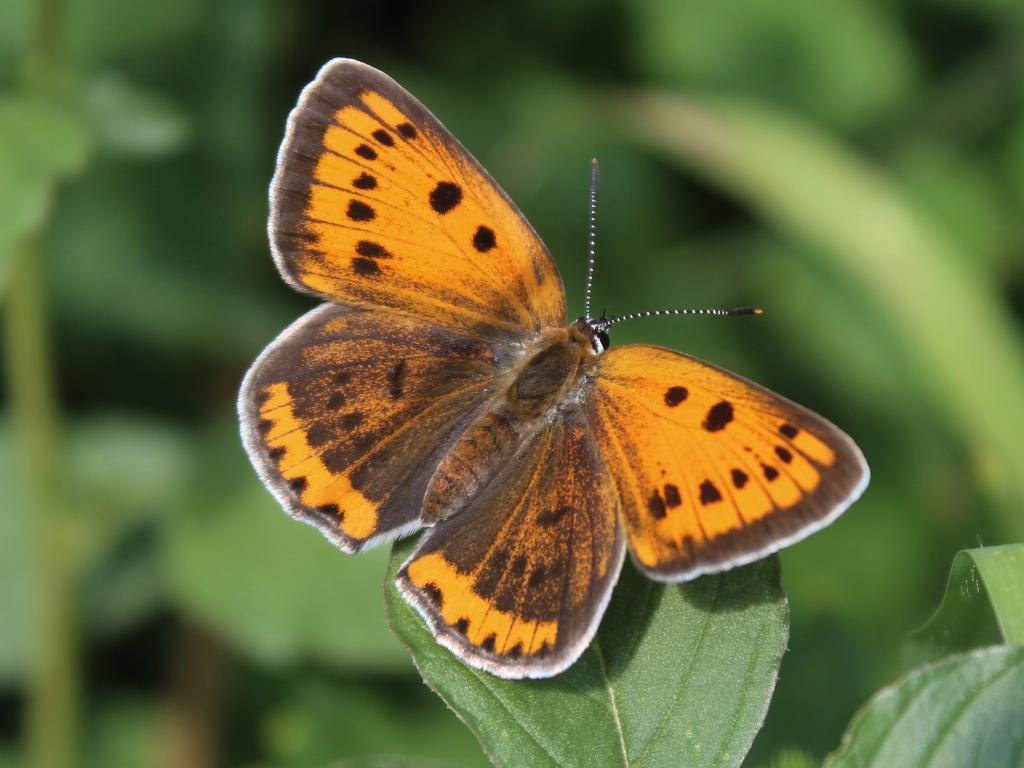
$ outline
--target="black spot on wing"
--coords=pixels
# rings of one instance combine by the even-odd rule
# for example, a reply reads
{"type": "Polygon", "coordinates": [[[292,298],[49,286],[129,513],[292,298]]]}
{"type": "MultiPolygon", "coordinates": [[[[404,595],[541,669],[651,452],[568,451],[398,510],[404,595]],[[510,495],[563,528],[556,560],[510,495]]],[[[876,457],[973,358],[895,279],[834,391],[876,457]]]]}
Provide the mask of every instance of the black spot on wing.
{"type": "Polygon", "coordinates": [[[763,472],[766,479],[770,481],[774,480],[778,477],[779,473],[777,469],[769,465],[762,463],[763,472]]]}
{"type": "Polygon", "coordinates": [[[268,453],[269,458],[276,463],[282,458],[283,458],[287,450],[283,447],[276,447],[269,450],[268,453]]]}
{"type": "Polygon", "coordinates": [[[535,588],[541,585],[547,580],[549,575],[547,570],[543,564],[538,564],[533,570],[530,575],[527,582],[528,587],[535,588]]]}
{"type": "Polygon", "coordinates": [[[496,639],[496,634],[492,633],[485,638],[482,642],[480,646],[483,650],[493,653],[495,649],[496,639]]]}
{"type": "Polygon", "coordinates": [[[731,470],[731,475],[734,486],[738,489],[741,489],[745,486],[749,479],[746,473],[739,469],[735,468],[731,470]]]}
{"type": "Polygon", "coordinates": [[[722,499],[720,492],[711,480],[704,480],[700,486],[700,500],[701,504],[706,505],[721,501],[722,499]]]}
{"type": "Polygon", "coordinates": [[[377,186],[377,181],[375,177],[366,173],[362,173],[360,176],[353,180],[353,186],[359,189],[366,190],[375,189],[377,186]]]}
{"type": "Polygon", "coordinates": [[[309,428],[306,433],[306,438],[312,447],[319,447],[327,444],[331,442],[335,439],[335,432],[327,425],[323,423],[316,423],[309,428]]]}
{"type": "Polygon", "coordinates": [[[443,606],[443,594],[440,588],[433,582],[427,582],[422,588],[422,590],[428,599],[439,609],[443,606]]]}
{"type": "Polygon", "coordinates": [[[350,200],[346,213],[348,218],[353,221],[369,221],[374,219],[376,214],[373,208],[362,201],[356,200],[350,200]]]}
{"type": "Polygon", "coordinates": [[[372,134],[375,140],[381,144],[389,147],[394,145],[394,141],[390,134],[385,129],[376,129],[372,134]]]}
{"type": "Polygon", "coordinates": [[[417,131],[414,126],[407,122],[405,122],[396,126],[397,131],[401,137],[407,140],[411,140],[417,138],[417,131]]]}
{"type": "Polygon", "coordinates": [[[361,257],[356,257],[352,259],[353,270],[360,276],[366,277],[379,275],[381,272],[380,268],[374,260],[361,257]]]}
{"type": "Polygon", "coordinates": [[[355,153],[361,157],[368,160],[374,160],[377,158],[377,154],[375,150],[366,144],[361,144],[355,149],[355,153]]]}
{"type": "Polygon", "coordinates": [[[775,451],[776,455],[785,463],[790,463],[792,460],[792,454],[785,448],[780,446],[776,446],[775,451]]]}
{"type": "Polygon", "coordinates": [[[340,425],[344,430],[349,431],[353,430],[364,422],[364,415],[360,412],[357,411],[346,415],[339,421],[340,425]]]}
{"type": "Polygon", "coordinates": [[[289,481],[289,486],[292,491],[297,494],[301,494],[306,488],[308,484],[307,478],[303,476],[300,476],[289,481]]]}
{"type": "Polygon", "coordinates": [[[317,508],[317,512],[339,523],[344,518],[344,514],[337,504],[330,503],[322,505],[317,508]]]}
{"type": "Polygon", "coordinates": [[[664,402],[670,407],[676,407],[688,398],[688,390],[682,386],[674,386],[665,391],[664,402]]]}
{"type": "Polygon", "coordinates": [[[724,429],[733,419],[733,408],[730,402],[722,400],[711,407],[708,412],[703,423],[704,429],[710,432],[715,432],[724,429]]]}
{"type": "Polygon", "coordinates": [[[377,243],[365,240],[360,240],[356,246],[356,252],[361,256],[369,258],[390,258],[391,254],[384,247],[377,243]]]}
{"type": "Polygon", "coordinates": [[[681,497],[677,486],[669,483],[664,485],[664,496],[666,505],[670,508],[675,508],[681,505],[681,497]]]}
{"type": "Polygon", "coordinates": [[[537,515],[536,520],[537,523],[544,526],[552,526],[557,524],[567,515],[572,512],[572,508],[568,504],[548,510],[544,511],[537,515]]]}
{"type": "Polygon", "coordinates": [[[483,253],[488,251],[496,247],[496,239],[494,231],[488,227],[480,225],[477,229],[473,237],[472,244],[477,251],[483,253]]]}
{"type": "Polygon", "coordinates": [[[657,488],[648,499],[648,510],[652,517],[659,519],[666,517],[666,507],[665,502],[657,488]]]}
{"type": "Polygon", "coordinates": [[[452,182],[443,181],[438,183],[429,196],[430,204],[433,210],[440,214],[446,214],[456,207],[462,200],[462,190],[458,185],[452,182]]]}
{"type": "Polygon", "coordinates": [[[470,623],[467,617],[462,617],[453,625],[455,630],[461,634],[465,635],[469,628],[470,623]]]}
{"type": "Polygon", "coordinates": [[[799,429],[787,423],[783,423],[779,428],[779,432],[784,436],[790,439],[795,438],[799,433],[799,429]]]}
{"type": "Polygon", "coordinates": [[[398,399],[402,397],[406,374],[407,365],[405,360],[403,359],[394,366],[389,374],[388,381],[388,392],[392,399],[398,399]]]}

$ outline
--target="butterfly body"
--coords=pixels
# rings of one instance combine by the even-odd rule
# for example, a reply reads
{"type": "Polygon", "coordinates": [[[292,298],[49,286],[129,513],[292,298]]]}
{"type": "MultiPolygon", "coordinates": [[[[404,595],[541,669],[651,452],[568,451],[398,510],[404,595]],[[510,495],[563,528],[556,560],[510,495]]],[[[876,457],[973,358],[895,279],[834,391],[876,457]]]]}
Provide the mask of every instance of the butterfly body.
{"type": "Polygon", "coordinates": [[[398,589],[426,620],[439,641],[475,667],[509,678],[551,676],[572,664],[593,637],[628,550],[637,567],[656,580],[680,581],[754,561],[830,523],[860,495],[868,481],[868,467],[853,441],[820,416],[733,374],[677,352],[647,345],[609,347],[603,323],[584,318],[569,324],[561,278],[542,241],[492,178],[420,103],[387,76],[359,62],[340,59],[326,64],[291,114],[271,188],[270,240],[275,262],[287,282],[328,302],[301,318],[269,345],[246,375],[238,400],[243,442],[260,476],[290,515],[317,528],[340,549],[352,553],[426,526],[427,531],[397,576],[398,589]]]}
{"type": "Polygon", "coordinates": [[[424,498],[421,520],[427,525],[454,516],[487,485],[500,467],[515,457],[516,452],[554,417],[555,411],[580,412],[581,391],[596,354],[592,341],[594,333],[590,325],[583,318],[566,328],[542,332],[536,341],[528,344],[505,378],[499,378],[499,388],[482,413],[456,442],[435,472],[424,498]]]}

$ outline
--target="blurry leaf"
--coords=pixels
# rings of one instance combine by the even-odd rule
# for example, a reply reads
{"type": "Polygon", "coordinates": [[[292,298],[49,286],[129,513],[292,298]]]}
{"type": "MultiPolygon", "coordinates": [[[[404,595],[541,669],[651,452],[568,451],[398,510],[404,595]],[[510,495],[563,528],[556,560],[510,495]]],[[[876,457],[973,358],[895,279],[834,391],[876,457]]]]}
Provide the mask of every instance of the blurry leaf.
{"type": "Polygon", "coordinates": [[[115,75],[106,75],[95,79],[88,84],[83,97],[86,114],[91,121],[96,143],[99,148],[126,155],[151,156],[171,153],[183,147],[189,135],[189,126],[184,115],[167,101],[140,88],[122,77],[115,75]]]}
{"type": "Polygon", "coordinates": [[[5,71],[5,65],[13,66],[15,61],[23,60],[23,52],[26,47],[30,36],[29,31],[30,27],[31,13],[34,6],[33,0],[6,0],[0,4],[0,71],[5,71]]]}
{"type": "Polygon", "coordinates": [[[409,648],[424,679],[468,725],[496,765],[668,766],[739,766],[762,722],[773,690],[788,634],[788,611],[779,580],[778,562],[774,557],[721,575],[705,577],[689,584],[666,586],[646,579],[627,563],[593,644],[569,670],[549,680],[507,681],[468,666],[436,642],[420,615],[401,598],[392,579],[414,545],[410,540],[394,547],[386,592],[393,628],[409,648]]]}
{"type": "Polygon", "coordinates": [[[935,220],[940,220],[962,249],[956,255],[968,258],[974,268],[997,264],[1006,254],[1008,243],[1004,242],[1012,231],[1013,211],[1008,209],[1006,197],[995,176],[981,158],[966,153],[963,149],[936,141],[929,141],[916,134],[906,146],[901,147],[897,159],[899,174],[908,181],[909,190],[935,220]]]}
{"type": "Polygon", "coordinates": [[[432,760],[419,757],[375,756],[352,758],[330,763],[324,768],[463,768],[457,764],[445,761],[432,760]]]}
{"type": "Polygon", "coordinates": [[[808,754],[797,750],[784,750],[775,755],[770,764],[770,768],[817,768],[817,761],[808,754]]]}
{"type": "Polygon", "coordinates": [[[178,45],[177,55],[181,56],[189,34],[195,34],[200,23],[205,19],[208,9],[202,0],[184,0],[156,5],[126,3],[121,0],[68,0],[63,16],[63,41],[68,57],[83,71],[95,65],[130,56],[160,58],[162,49],[178,45]]]}
{"type": "Polygon", "coordinates": [[[966,257],[957,256],[949,239],[902,197],[882,173],[808,126],[765,107],[743,102],[704,103],[669,95],[643,94],[616,102],[616,112],[640,140],[662,150],[747,203],[783,233],[816,246],[805,251],[854,280],[874,300],[918,377],[914,388],[935,398],[941,412],[961,431],[975,453],[974,461],[982,476],[1001,497],[997,509],[1006,536],[1024,538],[1024,517],[1018,513],[1024,501],[1024,454],[1018,445],[1024,430],[1024,408],[1006,408],[1024,392],[1024,344],[1002,300],[966,257]]]}
{"type": "Polygon", "coordinates": [[[939,607],[925,625],[911,636],[909,653],[915,664],[981,646],[1002,643],[1024,645],[1024,544],[1015,544],[960,551],[954,558],[945,595],[939,607]]]}
{"type": "Polygon", "coordinates": [[[1009,130],[1005,148],[1002,154],[1000,166],[1007,175],[1007,180],[1012,192],[1012,200],[1018,215],[1024,210],[1024,120],[1018,120],[1014,126],[1009,130]]]}
{"type": "Polygon", "coordinates": [[[104,700],[97,706],[90,707],[83,764],[88,768],[105,768],[109,766],[137,766],[154,765],[158,763],[160,726],[159,710],[148,700],[140,698],[104,700]]]}
{"type": "Polygon", "coordinates": [[[950,658],[937,664],[916,670],[877,694],[853,719],[840,747],[824,763],[825,768],[844,768],[941,766],[1019,766],[1024,739],[1024,648],[993,647],[950,658]]]}
{"type": "Polygon", "coordinates": [[[19,680],[25,674],[29,659],[28,634],[31,612],[29,601],[31,586],[29,539],[29,521],[25,505],[21,496],[21,485],[13,470],[18,466],[12,435],[6,421],[0,420],[0,486],[3,490],[3,510],[0,514],[0,615],[3,619],[0,623],[0,687],[19,680]]]}
{"type": "Polygon", "coordinates": [[[210,213],[217,226],[198,220],[204,208],[196,198],[196,179],[187,171],[195,167],[181,160],[166,160],[142,164],[98,163],[61,197],[61,215],[54,221],[48,237],[55,311],[81,342],[102,348],[112,340],[127,339],[145,349],[168,351],[174,357],[198,351],[222,357],[239,355],[239,349],[259,350],[302,310],[300,303],[286,304],[295,295],[278,281],[264,242],[265,218],[251,227],[261,248],[245,252],[252,276],[265,275],[274,291],[258,293],[258,284],[222,272],[228,255],[215,249],[207,238],[210,229],[223,226],[222,200],[210,213]]]}
{"type": "Polygon", "coordinates": [[[66,497],[72,500],[76,527],[75,544],[85,572],[82,599],[90,630],[108,633],[120,630],[155,610],[163,590],[153,541],[156,521],[180,509],[191,472],[193,448],[184,433],[164,423],[130,416],[109,414],[75,421],[68,434],[65,471],[66,497]]]}
{"type": "Polygon", "coordinates": [[[56,184],[63,178],[78,171],[86,161],[88,134],[75,116],[54,104],[18,94],[0,94],[0,292],[5,282],[11,249],[16,241],[39,226],[44,217],[56,184]]]}
{"type": "Polygon", "coordinates": [[[403,649],[388,631],[381,589],[388,554],[384,548],[352,556],[338,551],[312,529],[289,518],[259,482],[232,430],[229,452],[218,450],[207,456],[205,469],[213,478],[196,484],[205,489],[207,482],[220,483],[170,520],[167,535],[167,566],[174,598],[186,613],[213,628],[254,658],[269,664],[281,664],[311,657],[360,671],[409,669],[403,649]]]}
{"type": "Polygon", "coordinates": [[[636,5],[639,35],[634,47],[652,72],[669,82],[700,93],[734,93],[755,96],[846,127],[858,127],[882,115],[905,98],[912,81],[912,63],[908,44],[902,37],[899,24],[885,6],[849,0],[733,0],[727,3],[710,3],[694,0],[643,0],[636,5]]]}
{"type": "Polygon", "coordinates": [[[186,487],[187,477],[193,465],[193,447],[184,433],[166,423],[122,414],[106,414],[76,421],[68,437],[68,460],[66,475],[70,494],[80,508],[91,509],[108,526],[123,518],[137,518],[145,508],[168,512],[181,502],[179,496],[186,487]]]}
{"type": "Polygon", "coordinates": [[[267,755],[273,765],[296,766],[375,765],[384,760],[404,761],[396,764],[432,767],[436,764],[425,757],[437,758],[437,768],[442,768],[452,763],[463,768],[489,765],[473,736],[418,679],[378,677],[362,680],[326,675],[321,670],[299,675],[293,672],[288,675],[288,695],[274,702],[272,709],[264,716],[261,729],[267,755]],[[342,755],[350,759],[334,763],[342,755]]]}

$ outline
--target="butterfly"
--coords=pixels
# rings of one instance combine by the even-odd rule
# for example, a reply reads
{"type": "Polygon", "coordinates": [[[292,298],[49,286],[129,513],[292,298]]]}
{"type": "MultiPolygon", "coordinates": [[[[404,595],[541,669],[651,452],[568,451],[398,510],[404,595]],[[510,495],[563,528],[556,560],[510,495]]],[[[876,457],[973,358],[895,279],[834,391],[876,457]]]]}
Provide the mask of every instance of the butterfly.
{"type": "Polygon", "coordinates": [[[351,553],[427,528],[396,577],[401,595],[422,615],[438,641],[472,666],[505,678],[549,677],[569,667],[590,644],[628,551],[636,567],[654,580],[677,583],[752,562],[805,537],[836,519],[867,487],[869,469],[854,441],[820,416],[739,376],[675,351],[648,345],[609,346],[607,318],[583,317],[569,323],[561,276],[541,239],[496,182],[424,106],[384,73],[354,60],[334,59],[306,87],[289,118],[270,190],[269,240],[278,271],[292,287],[326,301],[290,326],[262,352],[243,380],[238,404],[244,447],[261,478],[289,515],[315,527],[341,550],[351,553]]]}

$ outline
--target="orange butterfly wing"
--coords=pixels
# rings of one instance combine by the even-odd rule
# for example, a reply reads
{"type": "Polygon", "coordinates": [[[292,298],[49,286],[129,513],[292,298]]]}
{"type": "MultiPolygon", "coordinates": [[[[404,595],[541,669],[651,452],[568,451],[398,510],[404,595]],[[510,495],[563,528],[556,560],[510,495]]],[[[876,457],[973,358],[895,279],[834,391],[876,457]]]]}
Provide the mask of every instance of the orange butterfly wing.
{"type": "Polygon", "coordinates": [[[261,477],[289,514],[318,528],[342,550],[355,551],[419,527],[424,493],[436,467],[490,396],[491,384],[502,368],[493,355],[491,343],[395,313],[325,304],[299,319],[264,351],[247,374],[238,400],[244,446],[261,477]]]}
{"type": "Polygon", "coordinates": [[[360,62],[338,58],[328,63],[304,91],[290,117],[271,189],[270,239],[276,262],[284,278],[296,288],[336,302],[403,311],[442,326],[490,338],[517,338],[566,323],[564,289],[553,260],[531,226],[490,176],[426,108],[388,76],[360,62]]]}
{"type": "Polygon", "coordinates": [[[854,441],[822,417],[740,377],[680,353],[644,344],[612,348],[597,359],[594,382],[585,407],[619,493],[624,525],[634,560],[650,577],[677,582],[751,562],[800,539],[832,521],[856,499],[866,486],[870,471],[854,441]]]}
{"type": "Polygon", "coordinates": [[[591,641],[621,569],[625,549],[613,484],[601,461],[600,451],[585,420],[575,411],[554,416],[461,512],[429,529],[399,572],[397,583],[404,597],[423,615],[439,641],[469,663],[505,678],[547,677],[559,672],[575,661],[591,641]]]}

